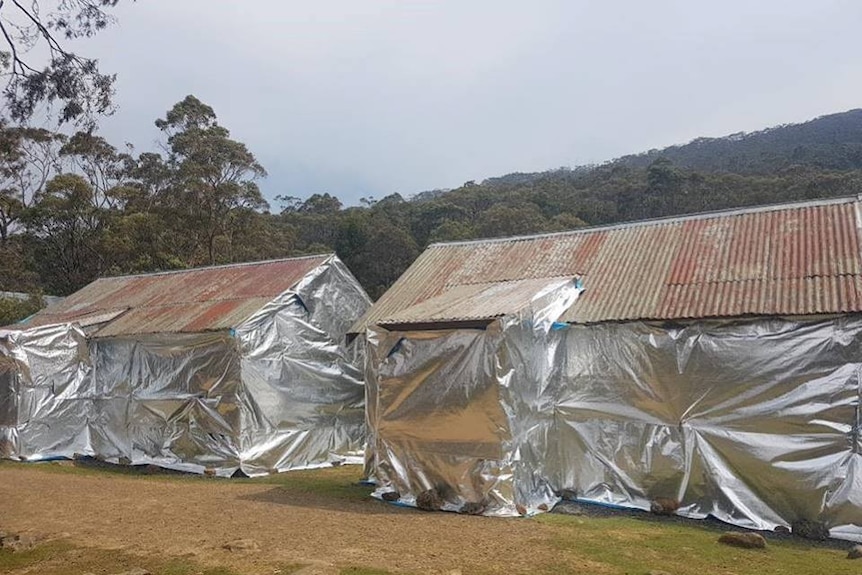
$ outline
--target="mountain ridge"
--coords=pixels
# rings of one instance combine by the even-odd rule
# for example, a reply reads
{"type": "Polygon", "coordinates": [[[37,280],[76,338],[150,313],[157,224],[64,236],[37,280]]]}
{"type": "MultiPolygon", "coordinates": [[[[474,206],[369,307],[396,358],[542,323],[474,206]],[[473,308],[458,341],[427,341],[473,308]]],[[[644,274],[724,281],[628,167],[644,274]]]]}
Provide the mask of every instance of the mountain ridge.
{"type": "Polygon", "coordinates": [[[559,168],[533,172],[513,172],[484,179],[480,185],[499,187],[528,184],[535,180],[557,173],[585,174],[598,169],[622,166],[644,169],[659,158],[669,159],[678,168],[707,172],[723,172],[743,174],[764,174],[801,165],[835,170],[862,169],[862,108],[855,108],[842,112],[827,114],[802,122],[781,124],[750,132],[737,132],[717,137],[698,137],[688,142],[621,156],[598,164],[584,164],[569,168],[559,168]]]}

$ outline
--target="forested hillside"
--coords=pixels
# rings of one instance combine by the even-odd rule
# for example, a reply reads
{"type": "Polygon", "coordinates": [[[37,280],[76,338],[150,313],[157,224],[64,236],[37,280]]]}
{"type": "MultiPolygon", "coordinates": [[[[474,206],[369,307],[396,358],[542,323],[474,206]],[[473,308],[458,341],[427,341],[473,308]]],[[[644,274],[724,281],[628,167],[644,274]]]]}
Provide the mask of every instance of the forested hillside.
{"type": "Polygon", "coordinates": [[[825,169],[844,170],[862,168],[862,109],[856,109],[844,113],[827,115],[808,122],[775,127],[752,133],[740,133],[721,138],[699,138],[687,144],[620,158],[617,163],[633,167],[646,167],[660,157],[667,158],[675,164],[689,169],[701,171],[723,171],[752,174],[763,174],[770,173],[796,165],[805,165],[825,169]]]}
{"type": "Polygon", "coordinates": [[[319,192],[304,199],[282,195],[272,207],[263,199],[256,183],[266,172],[245,145],[232,139],[228,130],[219,124],[214,110],[194,97],[187,97],[155,123],[164,133],[164,154],[124,151],[87,132],[68,137],[48,131],[5,127],[0,132],[0,262],[0,291],[40,292],[61,295],[71,293],[96,277],[336,251],[374,298],[379,296],[430,242],[558,231],[584,226],[758,204],[862,193],[862,109],[806,122],[723,138],[699,139],[685,145],[624,157],[606,164],[530,174],[514,174],[466,184],[454,190],[426,192],[407,199],[397,194],[345,208],[337,197],[319,192]]]}

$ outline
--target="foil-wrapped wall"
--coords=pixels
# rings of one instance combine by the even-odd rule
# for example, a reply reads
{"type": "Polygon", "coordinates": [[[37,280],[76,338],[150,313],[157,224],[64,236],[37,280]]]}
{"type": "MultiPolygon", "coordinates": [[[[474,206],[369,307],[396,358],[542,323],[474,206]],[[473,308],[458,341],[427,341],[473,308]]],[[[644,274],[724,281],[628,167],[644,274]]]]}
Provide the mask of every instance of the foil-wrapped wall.
{"type": "Polygon", "coordinates": [[[89,441],[91,418],[90,400],[95,394],[85,336],[82,331],[72,326],[62,325],[46,327],[30,331],[0,331],[0,456],[24,459],[39,459],[86,451],[89,441]]]}
{"type": "Polygon", "coordinates": [[[679,514],[701,518],[710,515],[732,524],[755,529],[769,529],[801,520],[816,521],[829,528],[833,537],[862,539],[862,486],[859,429],[862,362],[862,318],[844,317],[819,321],[756,320],[733,323],[696,322],[678,328],[639,323],[574,326],[560,333],[562,340],[554,357],[555,420],[559,451],[545,462],[553,485],[574,490],[584,499],[647,509],[655,498],[671,498],[680,503],[679,514]]]}
{"type": "Polygon", "coordinates": [[[333,259],[313,271],[295,286],[230,331],[187,334],[176,333],[87,338],[76,325],[58,325],[0,332],[0,456],[28,460],[85,455],[128,464],[153,464],[174,469],[230,475],[239,470],[248,475],[363,461],[364,428],[363,341],[345,345],[345,332],[371,303],[341,262],[333,259]]]}
{"type": "Polygon", "coordinates": [[[537,512],[553,507],[562,492],[589,501],[646,509],[657,499],[675,500],[680,514],[701,519],[709,515],[747,528],[770,529],[804,519],[830,527],[832,537],[862,539],[862,464],[859,433],[862,362],[862,318],[849,316],[818,320],[756,319],[734,322],[689,322],[683,325],[639,323],[540,326],[535,311],[494,320],[486,329],[390,331],[376,325],[368,330],[367,384],[369,437],[368,472],[378,480],[377,496],[396,491],[404,503],[413,504],[420,493],[433,489],[444,501],[443,509],[509,515],[537,512]]]}
{"type": "Polygon", "coordinates": [[[393,331],[377,326],[368,327],[366,373],[368,437],[366,473],[380,483],[376,495],[396,492],[404,503],[413,504],[421,493],[434,490],[444,500],[444,510],[469,510],[501,517],[549,506],[557,500],[546,473],[547,459],[555,449],[553,395],[546,389],[552,364],[547,352],[556,348],[560,326],[554,321],[573,303],[582,290],[577,282],[556,283],[552,290],[539,293],[527,307],[519,313],[492,321],[485,329],[393,331]]]}

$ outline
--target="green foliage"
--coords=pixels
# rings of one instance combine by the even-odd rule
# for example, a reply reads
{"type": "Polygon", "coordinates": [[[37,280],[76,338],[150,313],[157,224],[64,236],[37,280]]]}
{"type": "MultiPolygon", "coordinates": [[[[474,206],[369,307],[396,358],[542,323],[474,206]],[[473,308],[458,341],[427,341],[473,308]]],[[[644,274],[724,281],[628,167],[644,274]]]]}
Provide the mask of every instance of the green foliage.
{"type": "Polygon", "coordinates": [[[804,123],[779,126],[752,133],[741,133],[722,138],[699,138],[687,144],[620,158],[614,163],[637,168],[645,168],[661,157],[676,165],[700,172],[732,172],[742,174],[766,174],[773,173],[795,166],[808,166],[829,170],[853,170],[862,168],[862,108],[846,112],[824,116],[804,123]]]}
{"type": "Polygon", "coordinates": [[[5,241],[0,241],[0,287],[0,291],[22,292],[29,293],[38,291],[39,281],[39,276],[32,268],[32,264],[27,257],[23,240],[20,236],[14,236],[5,241]]]}
{"type": "Polygon", "coordinates": [[[166,203],[171,207],[171,216],[181,221],[187,241],[182,247],[191,263],[226,263],[233,259],[231,252],[238,226],[237,221],[247,212],[269,208],[254,180],[266,176],[265,170],[243,143],[232,140],[227,129],[219,125],[212,108],[190,95],[169,110],[165,119],[156,120],[156,125],[166,134],[170,152],[167,162],[173,177],[173,187],[166,203]]]}
{"type": "Polygon", "coordinates": [[[343,208],[341,201],[337,198],[327,193],[322,194],[313,194],[298,207],[299,212],[315,214],[329,214],[336,213],[343,208]]]}
{"type": "Polygon", "coordinates": [[[53,105],[60,123],[71,122],[94,125],[95,116],[112,111],[114,75],[100,73],[96,60],[81,57],[70,51],[63,41],[90,37],[107,27],[113,20],[110,11],[120,0],[65,0],[51,2],[35,0],[29,2],[0,2],[0,37],[6,42],[0,53],[0,68],[7,81],[3,94],[7,113],[16,121],[25,122],[35,115],[46,112],[46,105],[53,105]]]}
{"type": "Polygon", "coordinates": [[[155,123],[164,133],[165,156],[157,153],[120,153],[105,140],[87,133],[64,137],[42,130],[0,128],[0,252],[4,266],[0,288],[10,291],[34,291],[65,295],[101,275],[145,272],[336,251],[373,298],[379,297],[429,243],[571,230],[579,227],[819,197],[852,196],[862,191],[862,110],[826,117],[808,123],[722,139],[701,140],[604,164],[530,174],[512,174],[478,183],[471,181],[456,189],[424,192],[407,201],[397,193],[378,200],[364,197],[360,206],[346,207],[330,193],[316,193],[307,197],[277,196],[282,211],[270,214],[256,182],[266,174],[252,153],[219,124],[213,108],[189,95],[155,123]]]}
{"type": "Polygon", "coordinates": [[[41,294],[30,294],[27,299],[21,299],[9,297],[0,297],[0,326],[8,326],[20,321],[32,315],[44,307],[44,303],[41,294]]]}
{"type": "Polygon", "coordinates": [[[45,288],[56,293],[67,293],[86,283],[103,268],[104,254],[101,242],[108,215],[105,211],[94,204],[95,191],[83,177],[69,173],[59,175],[50,181],[38,196],[35,205],[25,213],[24,219],[32,239],[33,258],[41,276],[52,278],[45,288]]]}

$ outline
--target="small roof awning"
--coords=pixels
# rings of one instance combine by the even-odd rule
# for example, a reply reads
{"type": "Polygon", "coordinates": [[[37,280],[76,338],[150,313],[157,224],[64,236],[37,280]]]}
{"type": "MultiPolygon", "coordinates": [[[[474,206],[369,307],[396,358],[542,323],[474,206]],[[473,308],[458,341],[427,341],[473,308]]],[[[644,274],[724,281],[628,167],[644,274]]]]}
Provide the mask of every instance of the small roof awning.
{"type": "Polygon", "coordinates": [[[460,285],[452,286],[443,293],[375,322],[383,327],[406,326],[420,326],[426,329],[435,327],[454,326],[468,326],[481,327],[500,317],[517,312],[527,307],[537,298],[572,281],[573,277],[556,277],[460,285]]]}

